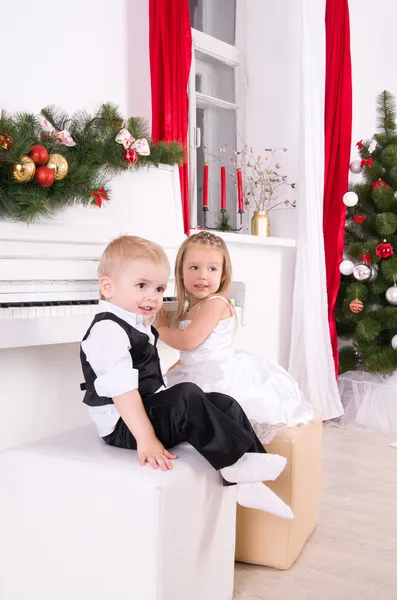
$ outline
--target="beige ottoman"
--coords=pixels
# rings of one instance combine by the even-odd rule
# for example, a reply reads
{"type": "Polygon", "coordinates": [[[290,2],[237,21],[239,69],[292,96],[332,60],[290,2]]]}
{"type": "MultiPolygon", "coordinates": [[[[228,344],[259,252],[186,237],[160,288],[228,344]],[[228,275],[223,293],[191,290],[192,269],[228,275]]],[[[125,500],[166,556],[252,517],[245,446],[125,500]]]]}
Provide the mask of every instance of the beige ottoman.
{"type": "Polygon", "coordinates": [[[266,448],[269,453],[279,454],[286,457],[288,461],[285,470],[275,482],[265,482],[273,491],[293,509],[295,520],[288,521],[258,510],[248,509],[238,506],[237,519],[236,561],[267,566],[286,570],[293,564],[316,525],[319,512],[321,481],[322,439],[322,423],[320,415],[316,415],[316,419],[309,424],[281,430],[266,448]]]}

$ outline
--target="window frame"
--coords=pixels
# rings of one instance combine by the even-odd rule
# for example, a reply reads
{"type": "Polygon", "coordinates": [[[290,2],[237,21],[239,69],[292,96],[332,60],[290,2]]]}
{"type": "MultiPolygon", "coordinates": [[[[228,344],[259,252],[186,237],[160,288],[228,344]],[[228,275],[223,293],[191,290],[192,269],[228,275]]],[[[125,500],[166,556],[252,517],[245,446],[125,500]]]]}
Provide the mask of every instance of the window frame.
{"type": "MultiPolygon", "coordinates": [[[[199,200],[197,196],[197,148],[200,144],[196,121],[196,113],[197,107],[204,108],[209,105],[236,111],[236,125],[239,137],[236,133],[236,146],[238,150],[239,138],[245,136],[245,102],[247,79],[245,67],[245,30],[246,0],[236,0],[235,45],[231,45],[196,29],[192,28],[192,61],[188,84],[189,106],[188,151],[190,198],[190,220],[192,229],[197,228],[198,218],[197,214],[199,200]],[[195,82],[197,70],[196,63],[196,52],[200,52],[221,62],[235,69],[235,103],[229,102],[208,96],[195,90],[195,82]]],[[[204,1],[203,10],[203,22],[206,18],[207,5],[204,1]]]]}

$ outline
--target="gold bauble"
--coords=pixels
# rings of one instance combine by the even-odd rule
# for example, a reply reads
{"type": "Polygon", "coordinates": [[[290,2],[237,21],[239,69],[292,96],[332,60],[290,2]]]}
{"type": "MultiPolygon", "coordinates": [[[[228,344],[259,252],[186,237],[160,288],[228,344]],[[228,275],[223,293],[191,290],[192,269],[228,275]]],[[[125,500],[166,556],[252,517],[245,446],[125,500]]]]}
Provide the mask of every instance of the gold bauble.
{"type": "Polygon", "coordinates": [[[46,166],[54,171],[55,179],[57,182],[65,178],[68,172],[68,163],[65,157],[60,154],[50,154],[47,161],[46,166]]]}
{"type": "Polygon", "coordinates": [[[13,164],[11,168],[11,174],[15,181],[19,183],[23,183],[31,181],[35,175],[36,168],[35,164],[32,159],[27,156],[22,156],[19,163],[13,164]]]}

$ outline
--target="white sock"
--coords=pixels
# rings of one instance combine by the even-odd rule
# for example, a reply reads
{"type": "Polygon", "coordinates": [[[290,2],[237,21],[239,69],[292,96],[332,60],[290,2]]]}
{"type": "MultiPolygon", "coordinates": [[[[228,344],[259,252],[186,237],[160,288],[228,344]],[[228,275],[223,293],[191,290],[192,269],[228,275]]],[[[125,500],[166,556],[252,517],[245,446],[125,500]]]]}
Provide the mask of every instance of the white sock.
{"type": "Polygon", "coordinates": [[[239,483],[237,486],[237,503],[244,507],[261,510],[282,518],[289,520],[293,520],[294,516],[290,507],[286,504],[272,491],[262,483],[239,483]]]}
{"type": "Polygon", "coordinates": [[[286,458],[278,455],[261,453],[245,453],[238,461],[232,465],[219,470],[225,480],[231,483],[245,483],[260,482],[270,480],[274,480],[278,477],[285,467],[286,463],[286,458]]]}

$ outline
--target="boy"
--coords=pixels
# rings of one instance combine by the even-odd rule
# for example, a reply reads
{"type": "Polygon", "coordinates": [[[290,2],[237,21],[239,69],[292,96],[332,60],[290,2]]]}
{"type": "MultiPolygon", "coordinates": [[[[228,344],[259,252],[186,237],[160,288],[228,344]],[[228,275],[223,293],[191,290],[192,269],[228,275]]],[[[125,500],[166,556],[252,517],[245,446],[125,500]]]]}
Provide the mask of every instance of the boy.
{"type": "Polygon", "coordinates": [[[168,260],[163,250],[155,243],[133,236],[121,236],[110,243],[102,256],[98,271],[101,297],[99,310],[81,344],[81,360],[85,383],[81,387],[86,391],[83,402],[87,404],[100,436],[108,445],[137,450],[140,466],[149,462],[154,469],[169,470],[177,457],[167,449],[187,440],[212,466],[221,472],[223,479],[230,483],[236,483],[238,502],[242,505],[269,511],[291,519],[286,506],[267,488],[260,482],[277,478],[287,462],[283,457],[266,454],[242,409],[231,397],[220,394],[206,394],[194,384],[184,383],[165,390],[156,346],[158,334],[151,324],[162,305],[170,270],[168,260]]]}

